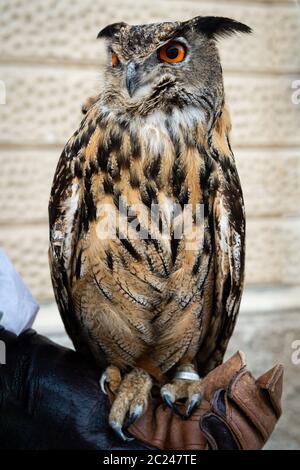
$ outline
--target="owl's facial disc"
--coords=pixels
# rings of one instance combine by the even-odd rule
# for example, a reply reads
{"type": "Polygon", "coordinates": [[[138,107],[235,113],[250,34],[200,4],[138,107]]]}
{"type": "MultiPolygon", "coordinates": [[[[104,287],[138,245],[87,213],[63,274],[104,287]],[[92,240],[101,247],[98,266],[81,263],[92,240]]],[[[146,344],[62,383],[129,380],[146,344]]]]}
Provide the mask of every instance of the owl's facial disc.
{"type": "Polygon", "coordinates": [[[238,32],[245,33],[250,33],[251,29],[247,26],[229,18],[209,16],[205,17],[199,16],[183,22],[167,22],[142,25],[129,25],[125,23],[115,23],[107,26],[99,32],[98,37],[106,39],[110,54],[110,63],[106,71],[106,78],[104,99],[109,103],[130,111],[134,109],[145,114],[150,112],[158,107],[168,109],[172,106],[182,106],[191,104],[207,109],[209,115],[209,109],[216,110],[224,100],[222,69],[216,43],[218,39],[238,32]]]}

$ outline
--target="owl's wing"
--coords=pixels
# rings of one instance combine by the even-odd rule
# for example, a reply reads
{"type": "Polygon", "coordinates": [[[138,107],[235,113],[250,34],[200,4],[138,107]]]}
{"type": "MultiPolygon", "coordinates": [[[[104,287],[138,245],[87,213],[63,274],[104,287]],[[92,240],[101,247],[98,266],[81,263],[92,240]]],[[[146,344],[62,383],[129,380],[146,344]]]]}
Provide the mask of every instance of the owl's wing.
{"type": "Polygon", "coordinates": [[[56,170],[52,186],[49,205],[49,227],[50,231],[49,260],[52,282],[56,300],[66,331],[73,341],[77,343],[77,335],[79,330],[72,301],[70,281],[70,275],[77,234],[78,217],[80,210],[79,192],[74,190],[76,188],[70,166],[72,162],[72,158],[64,150],[59,160],[56,170]]]}
{"type": "Polygon", "coordinates": [[[245,233],[245,224],[243,200],[237,173],[232,175],[232,182],[224,182],[224,186],[219,191],[214,202],[214,288],[212,310],[212,318],[208,330],[197,359],[199,368],[202,372],[206,373],[221,363],[236,322],[242,294],[244,277],[245,233]]]}
{"type": "Polygon", "coordinates": [[[81,228],[81,215],[83,207],[82,190],[77,174],[82,172],[80,157],[89,139],[93,129],[86,117],[80,128],[66,145],[59,160],[52,185],[49,206],[49,224],[50,234],[49,259],[52,282],[56,300],[66,331],[72,340],[76,349],[91,357],[88,347],[82,337],[82,328],[76,315],[71,293],[72,276],[74,268],[76,248],[81,228]]]}
{"type": "Polygon", "coordinates": [[[221,363],[234,328],[239,310],[244,281],[245,255],[245,221],[244,204],[241,186],[234,159],[228,139],[228,134],[230,130],[230,125],[227,121],[228,115],[226,110],[218,129],[213,138],[214,152],[217,162],[220,185],[216,193],[213,204],[213,225],[212,229],[213,239],[214,266],[213,268],[214,288],[211,317],[211,321],[197,357],[199,369],[206,373],[221,363]]]}

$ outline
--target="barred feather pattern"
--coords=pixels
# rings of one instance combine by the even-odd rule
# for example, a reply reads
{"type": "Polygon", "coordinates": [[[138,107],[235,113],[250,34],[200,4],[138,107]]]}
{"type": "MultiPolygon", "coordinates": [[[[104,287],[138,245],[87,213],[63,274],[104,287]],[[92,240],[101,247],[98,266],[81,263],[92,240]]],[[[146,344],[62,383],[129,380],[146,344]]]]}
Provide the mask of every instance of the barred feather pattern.
{"type": "MultiPolygon", "coordinates": [[[[206,373],[221,362],[236,321],[243,286],[245,229],[243,197],[229,140],[230,122],[227,110],[223,103],[216,112],[208,109],[208,117],[203,115],[203,109],[191,107],[163,111],[120,113],[99,99],[90,109],[76,132],[64,148],[55,173],[49,205],[50,233],[49,257],[53,284],[57,302],[67,331],[78,349],[94,357],[101,366],[112,363],[124,370],[134,366],[143,357],[151,356],[163,372],[171,371],[174,366],[186,362],[197,361],[200,371],[206,373]],[[187,249],[188,241],[184,235],[179,240],[174,237],[176,227],[182,225],[182,213],[173,218],[172,237],[163,237],[162,226],[168,222],[173,207],[183,207],[190,203],[193,216],[193,229],[199,232],[199,242],[195,249],[187,249]],[[139,228],[149,237],[135,238],[131,227],[126,234],[126,226],[131,217],[138,221],[139,228]],[[152,204],[159,204],[158,222],[148,226],[152,204]],[[119,222],[114,236],[102,238],[103,227],[112,228],[118,217],[119,222]],[[204,209],[201,224],[197,222],[196,213],[200,203],[204,209]],[[135,205],[139,205],[139,213],[128,215],[135,205]]],[[[208,96],[205,106],[210,109],[208,96]]]]}

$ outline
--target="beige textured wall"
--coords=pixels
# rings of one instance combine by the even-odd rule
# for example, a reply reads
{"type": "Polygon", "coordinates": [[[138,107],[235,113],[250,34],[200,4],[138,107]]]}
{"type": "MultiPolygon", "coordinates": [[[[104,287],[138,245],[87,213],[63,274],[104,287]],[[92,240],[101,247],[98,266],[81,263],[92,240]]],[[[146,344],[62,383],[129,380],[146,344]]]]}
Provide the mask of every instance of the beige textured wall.
{"type": "MultiPolygon", "coordinates": [[[[47,259],[47,205],[52,177],[63,145],[79,124],[82,100],[99,89],[104,58],[103,50],[96,38],[98,31],[106,24],[120,20],[136,23],[160,20],[186,19],[201,14],[212,14],[233,17],[250,25],[254,31],[253,37],[236,37],[220,42],[228,104],[231,110],[233,126],[232,141],[244,190],[247,213],[247,287],[237,328],[231,343],[231,351],[241,348],[246,351],[251,369],[259,374],[277,361],[285,362],[286,370],[285,378],[284,415],[268,446],[272,448],[300,448],[299,378],[300,366],[291,362],[291,343],[300,337],[300,105],[292,102],[293,82],[300,79],[300,8],[291,0],[211,0],[139,0],[134,3],[128,0],[0,0],[0,246],[4,247],[38,299],[43,302],[53,302],[47,259]],[[6,91],[6,104],[1,104],[4,100],[3,85],[6,91]]],[[[55,307],[45,307],[38,319],[37,328],[57,340],[65,341],[55,307]]]]}

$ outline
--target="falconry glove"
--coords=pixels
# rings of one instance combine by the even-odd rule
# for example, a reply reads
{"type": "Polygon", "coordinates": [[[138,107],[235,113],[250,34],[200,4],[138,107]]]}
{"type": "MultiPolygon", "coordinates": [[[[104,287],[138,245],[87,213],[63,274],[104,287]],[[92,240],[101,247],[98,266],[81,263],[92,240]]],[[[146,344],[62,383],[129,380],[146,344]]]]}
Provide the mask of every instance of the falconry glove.
{"type": "Polygon", "coordinates": [[[225,449],[261,449],[270,435],[281,413],[280,403],[282,380],[282,366],[276,366],[256,381],[247,369],[242,353],[236,353],[232,358],[205,377],[205,395],[200,406],[192,415],[189,420],[184,420],[172,412],[164,403],[151,400],[145,414],[126,431],[136,438],[129,442],[122,442],[114,434],[108,424],[109,401],[99,388],[99,369],[75,352],[56,344],[32,330],[27,330],[18,336],[0,327],[0,340],[6,347],[6,364],[0,364],[0,440],[2,449],[42,449],[147,450],[155,448],[170,450],[225,449]]]}
{"type": "MultiPolygon", "coordinates": [[[[256,380],[247,368],[244,354],[239,350],[232,357],[209,373],[203,380],[204,395],[200,405],[188,420],[184,420],[165,405],[160,397],[151,400],[145,414],[140,417],[127,431],[141,441],[163,450],[261,450],[269,438],[281,414],[281,403],[283,372],[283,366],[278,364],[256,380]]],[[[177,408],[183,415],[184,405],[177,404],[177,408]]],[[[110,398],[113,402],[113,395],[109,393],[110,398]]]]}

